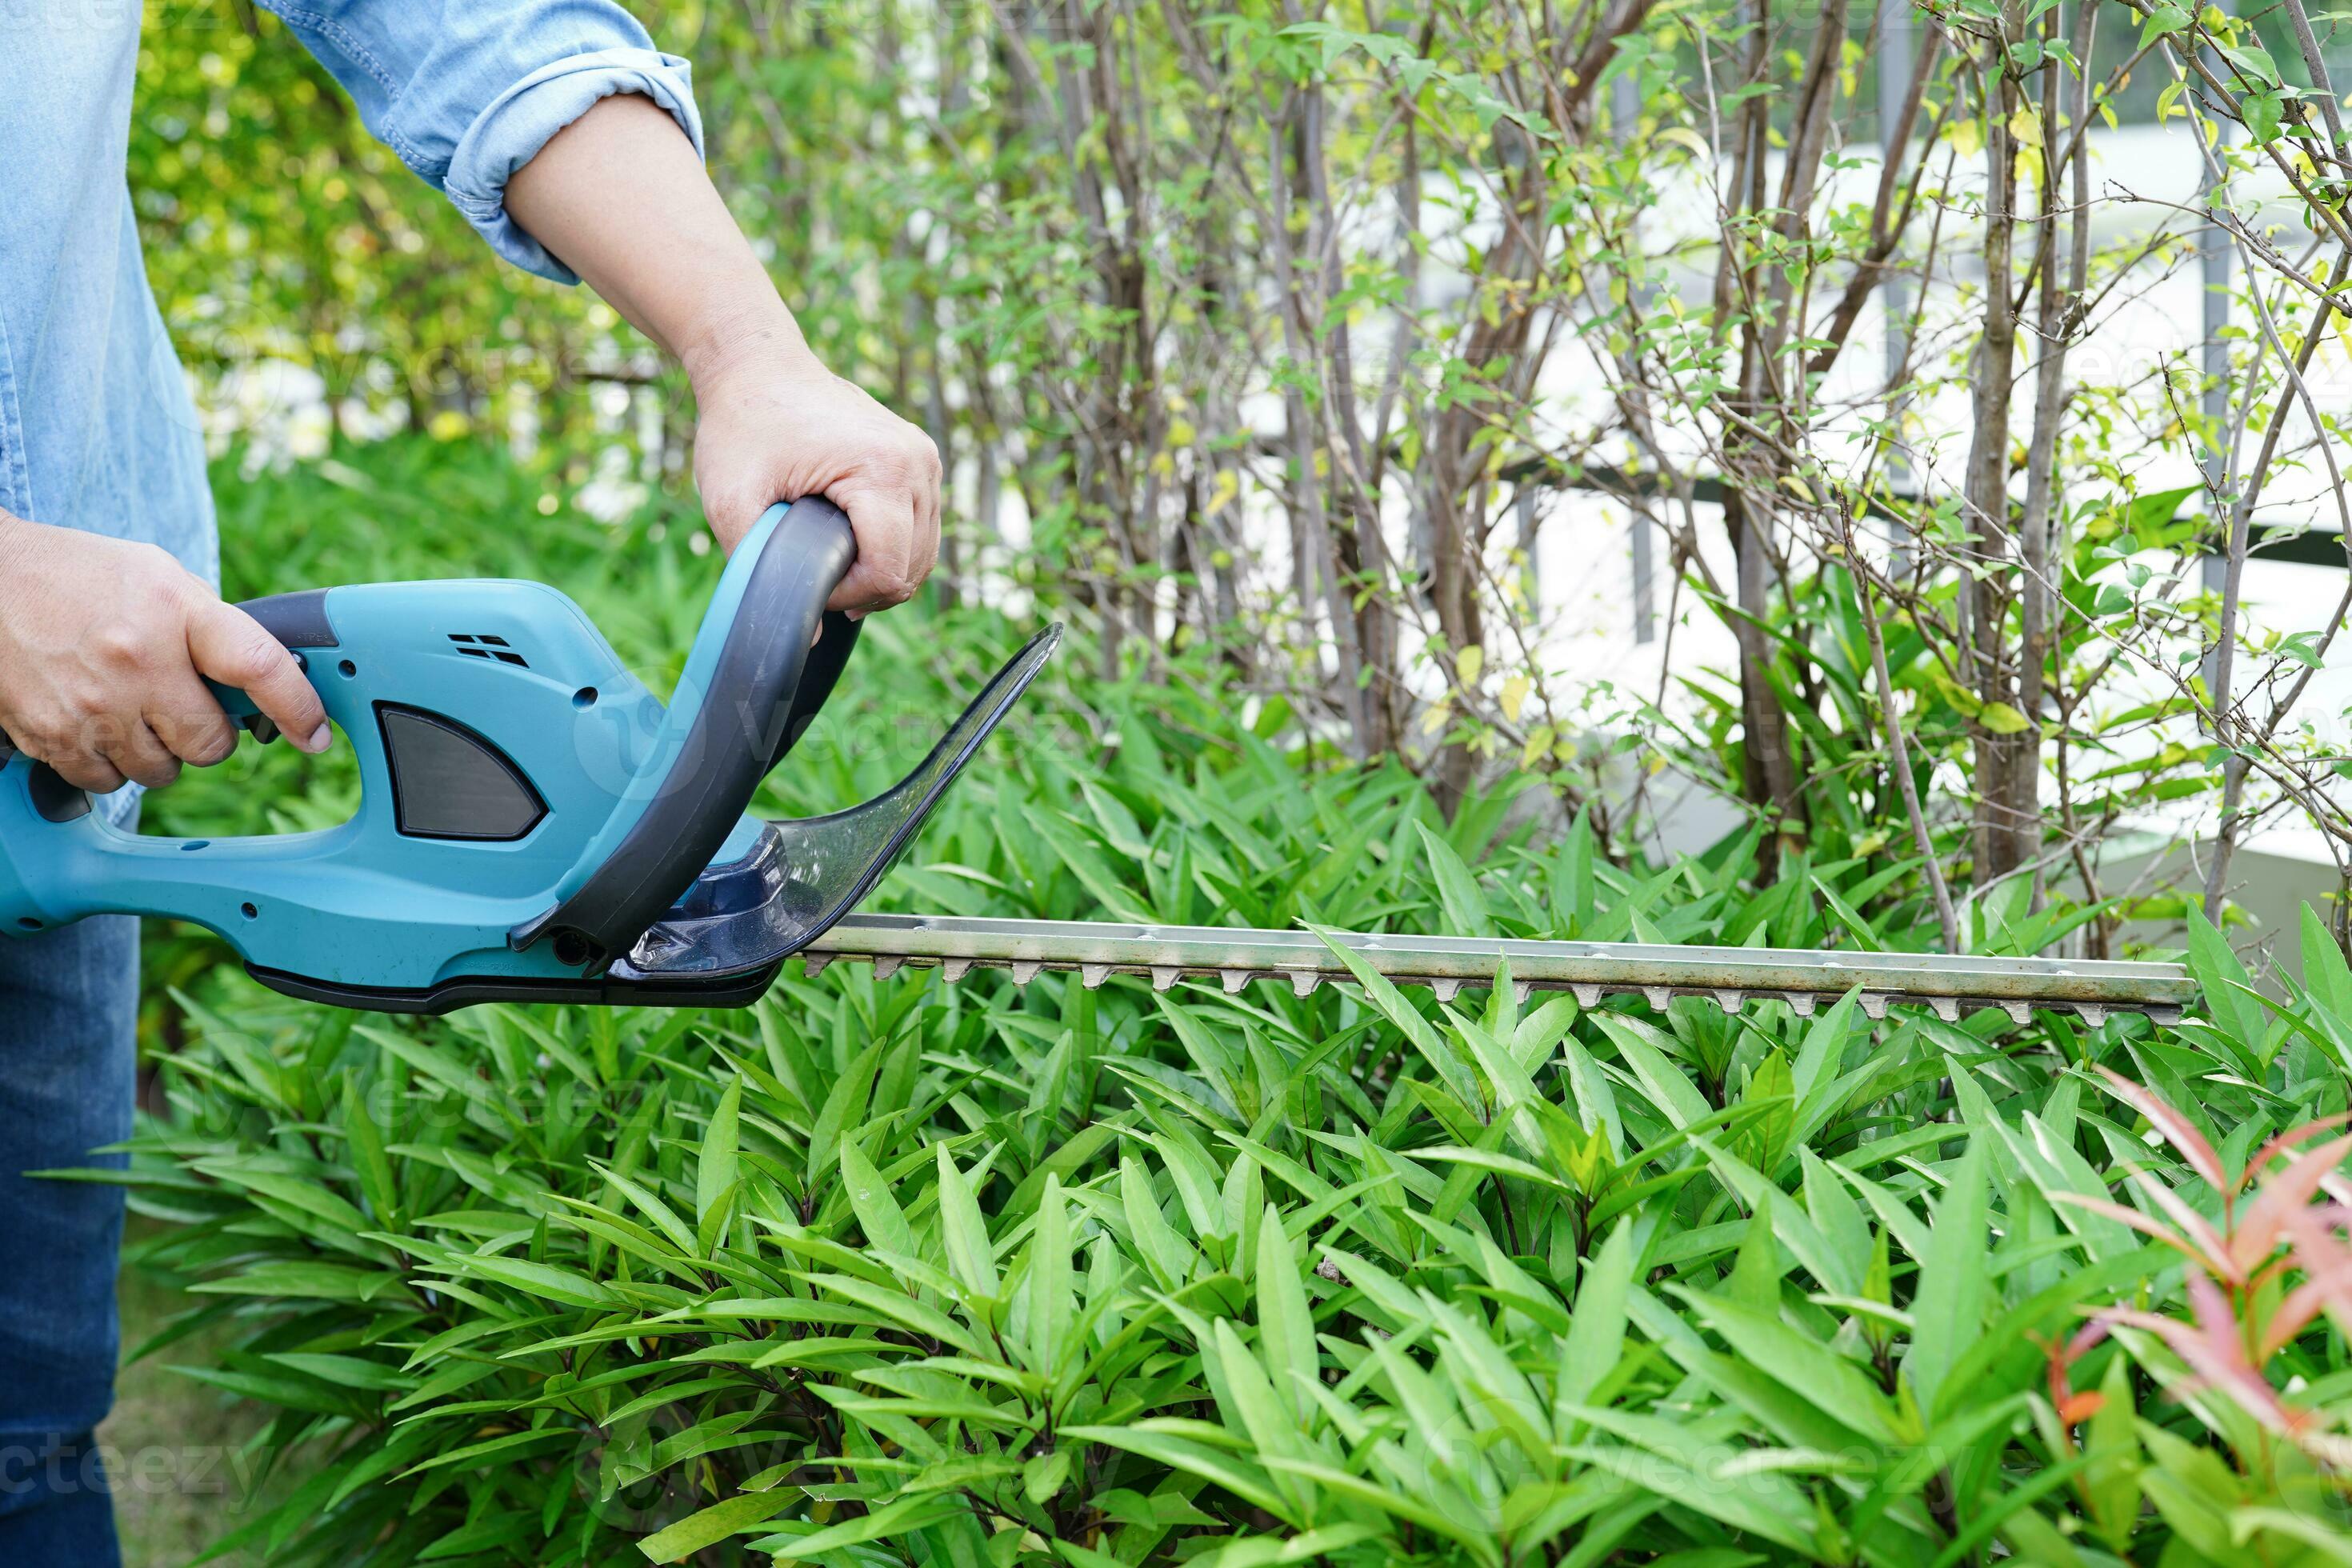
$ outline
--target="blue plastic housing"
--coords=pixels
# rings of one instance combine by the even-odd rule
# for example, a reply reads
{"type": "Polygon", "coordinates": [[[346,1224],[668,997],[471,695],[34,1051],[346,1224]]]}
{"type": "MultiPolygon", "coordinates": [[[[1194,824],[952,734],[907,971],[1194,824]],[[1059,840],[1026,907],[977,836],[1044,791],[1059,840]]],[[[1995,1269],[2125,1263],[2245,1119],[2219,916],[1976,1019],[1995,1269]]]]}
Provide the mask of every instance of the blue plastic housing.
{"type": "MultiPolygon", "coordinates": [[[[336,983],[379,987],[427,987],[456,976],[578,978],[591,965],[563,961],[552,942],[512,949],[509,933],[575,891],[645,812],[678,762],[756,562],[786,510],[776,506],[736,548],[709,605],[676,691],[667,706],[627,669],[599,631],[566,595],[538,583],[472,580],[336,586],[322,603],[335,642],[299,647],[310,680],[360,763],[362,802],[349,823],[316,833],[205,839],[141,837],[109,826],[95,811],[61,822],[44,817],[32,786],[36,763],[16,753],[0,770],[0,931],[39,931],[106,911],[186,919],[219,933],[251,965],[336,983]],[[399,831],[382,717],[383,704],[429,713],[493,744],[527,780],[546,808],[530,830],[509,841],[419,837],[399,831]]],[[[742,817],[709,863],[729,865],[750,854],[761,825],[742,817]]],[[[239,693],[226,693],[232,714],[251,711],[239,693]]]]}

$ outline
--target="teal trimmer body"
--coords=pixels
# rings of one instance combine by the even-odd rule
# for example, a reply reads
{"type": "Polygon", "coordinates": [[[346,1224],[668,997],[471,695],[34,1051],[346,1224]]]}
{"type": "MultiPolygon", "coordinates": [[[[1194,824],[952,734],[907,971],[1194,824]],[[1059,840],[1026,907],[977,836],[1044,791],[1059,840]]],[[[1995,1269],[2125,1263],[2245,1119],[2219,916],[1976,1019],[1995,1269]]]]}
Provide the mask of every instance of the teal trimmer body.
{"type": "MultiPolygon", "coordinates": [[[[358,753],[362,801],[348,823],[318,832],[205,839],[135,836],[109,825],[86,795],[34,759],[0,744],[0,931],[22,934],[112,911],[191,920],[225,937],[263,983],[293,995],[354,1007],[431,1014],[484,1000],[739,1005],[762,993],[782,963],[863,900],[1046,659],[1061,634],[1049,626],[1009,661],[912,774],[874,801],[824,817],[768,823],[744,815],[756,787],[799,739],[838,680],[856,639],[856,623],[823,606],[856,556],[847,518],[816,497],[770,510],[731,555],[669,702],[647,690],[569,597],[537,583],[472,580],[343,585],[252,601],[243,606],[298,657],[328,713],[358,753]]],[[[266,739],[269,729],[240,691],[218,690],[226,710],[266,739]]]]}

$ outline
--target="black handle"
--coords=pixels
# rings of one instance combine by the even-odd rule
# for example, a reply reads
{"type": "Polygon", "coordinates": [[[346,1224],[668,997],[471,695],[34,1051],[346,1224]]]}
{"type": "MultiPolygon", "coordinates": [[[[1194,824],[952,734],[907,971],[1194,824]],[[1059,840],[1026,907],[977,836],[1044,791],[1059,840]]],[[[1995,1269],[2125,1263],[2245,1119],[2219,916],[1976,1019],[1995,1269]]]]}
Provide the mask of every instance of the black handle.
{"type": "Polygon", "coordinates": [[[837,610],[824,613],[818,642],[810,649],[786,717],[767,764],[771,772],[803,734],[834,689],[856,646],[862,621],[837,610]]]}
{"type": "Polygon", "coordinates": [[[667,777],[618,846],[572,896],[509,932],[509,945],[519,951],[542,937],[552,937],[564,963],[598,964],[627,949],[695,881],[738,823],[765,773],[787,752],[838,678],[855,635],[837,636],[824,605],[856,558],[855,536],[845,513],[824,497],[808,497],[793,503],[770,532],[740,600],[698,710],[667,777]],[[825,637],[811,647],[822,624],[825,637]]]}

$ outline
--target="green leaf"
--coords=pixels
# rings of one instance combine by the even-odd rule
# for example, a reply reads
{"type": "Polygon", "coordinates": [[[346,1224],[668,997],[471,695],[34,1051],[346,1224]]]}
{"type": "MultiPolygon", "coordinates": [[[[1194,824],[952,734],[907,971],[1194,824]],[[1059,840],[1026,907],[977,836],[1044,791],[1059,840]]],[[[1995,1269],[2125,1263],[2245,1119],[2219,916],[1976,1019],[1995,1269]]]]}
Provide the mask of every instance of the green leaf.
{"type": "Polygon", "coordinates": [[[708,1216],[715,1205],[736,1185],[739,1176],[739,1121],[743,1081],[739,1075],[728,1084],[712,1113],[702,1142],[696,1175],[697,1215],[698,1225],[708,1216]]]}
{"type": "Polygon", "coordinates": [[[798,1500],[798,1489],[788,1487],[767,1492],[740,1494],[700,1510],[637,1542],[638,1550],[653,1563],[681,1563],[700,1551],[761,1522],[798,1500]]]}
{"type": "Polygon", "coordinates": [[[1353,949],[1335,940],[1335,932],[1309,926],[1357,979],[1369,1000],[1401,1030],[1465,1108],[1479,1103],[1478,1087],[1461,1051],[1436,1031],[1389,979],[1371,968],[1353,949]]]}
{"type": "Polygon", "coordinates": [[[1277,1492],[1263,1467],[1202,1439],[1212,1433],[1223,1442],[1230,1440],[1227,1434],[1199,1422],[1151,1417],[1125,1426],[1093,1425],[1065,1427],[1062,1436],[1103,1445],[1145,1458],[1211,1482],[1280,1518],[1286,1517],[1291,1504],[1277,1492]]]}
{"type": "Polygon", "coordinates": [[[914,1256],[919,1249],[911,1228],[885,1180],[856,1142],[844,1141],[839,1147],[838,1162],[843,1183],[867,1242],[874,1247],[902,1255],[914,1256]]]}
{"type": "Polygon", "coordinates": [[[973,1194],[964,1176],[943,1144],[936,1148],[939,1201],[945,1247],[955,1279],[968,1295],[977,1300],[994,1300],[999,1291],[999,1280],[992,1245],[973,1194]]]}
{"type": "Polygon", "coordinates": [[[1976,722],[1986,731],[1998,735],[2010,735],[2022,732],[2031,727],[2031,721],[2014,706],[2004,702],[1985,702],[1975,716],[1976,722]]]}
{"type": "Polygon", "coordinates": [[[2250,991],[2250,976],[2223,937],[2206,918],[2201,910],[2192,905],[2188,910],[2189,969],[2200,984],[2208,1015],[2221,1030],[2243,1049],[2249,1061],[2260,1061],[2268,1030],[2268,1015],[2250,991]]]}
{"type": "Polygon", "coordinates": [[[2282,85],[2277,67],[2265,49],[2255,44],[2236,45],[2216,42],[2215,48],[2255,83],[2274,89],[2282,85]]]}
{"type": "Polygon", "coordinates": [[[365,1302],[389,1292],[404,1295],[399,1277],[386,1270],[368,1269],[322,1262],[284,1260],[259,1263],[236,1275],[203,1280],[188,1288],[196,1293],[268,1296],[365,1302]]]}
{"type": "Polygon", "coordinates": [[[2305,630],[2290,634],[2280,638],[2273,651],[2294,660],[2306,668],[2318,669],[2325,668],[2321,645],[2322,633],[2316,630],[2305,630]]]}
{"type": "Polygon", "coordinates": [[[1496,934],[1486,900],[1468,868],[1449,844],[1433,833],[1426,824],[1416,822],[1414,826],[1427,858],[1452,935],[1467,938],[1491,938],[1496,934]]]}
{"type": "Polygon", "coordinates": [[[1615,1045],[1653,1103],[1676,1128],[1686,1128],[1706,1120],[1712,1112],[1704,1096],[1654,1042],[1660,1037],[1654,1028],[1640,1021],[1610,1014],[1595,1014],[1594,1020],[1615,1045]]]}
{"type": "Polygon", "coordinates": [[[1555,1424],[1559,1441],[1572,1441],[1577,1424],[1570,1414],[1570,1407],[1588,1405],[1601,1383],[1617,1370],[1622,1354],[1628,1315],[1628,1300],[1635,1259],[1632,1225],[1620,1223],[1584,1268],[1569,1332],[1561,1339],[1559,1368],[1555,1380],[1555,1424]]]}
{"type": "MultiPolygon", "coordinates": [[[[2278,140],[2284,113],[2284,95],[2275,90],[2245,94],[2240,100],[2240,111],[2252,141],[2256,146],[2265,146],[2278,140]]],[[[2318,660],[2302,650],[2284,648],[2311,668],[2318,668],[2318,660]]]]}
{"type": "Polygon", "coordinates": [[[813,1561],[847,1547],[899,1535],[910,1535],[943,1519],[966,1510],[967,1506],[961,1498],[922,1494],[890,1502],[856,1518],[803,1534],[774,1534],[749,1543],[751,1552],[772,1553],[776,1564],[813,1561]]]}
{"type": "Polygon", "coordinates": [[[695,1256],[705,1258],[716,1258],[744,1191],[740,1181],[719,1194],[702,1212],[697,1228],[695,1256]]]}
{"type": "Polygon", "coordinates": [[[2084,1425],[2084,1449],[2090,1462],[2083,1486],[2100,1535],[2113,1552],[2128,1550],[2140,1503],[2137,1472],[2140,1449],[2132,1384],[2132,1369],[2126,1357],[2112,1357],[2099,1385],[2100,1405],[2084,1425]]]}
{"type": "Polygon", "coordinates": [[[520,1454],[529,1451],[543,1451],[562,1447],[577,1447],[580,1435],[558,1426],[504,1435],[436,1454],[413,1467],[406,1474],[415,1475],[446,1468],[482,1468],[495,1461],[510,1463],[520,1454]]]}
{"type": "Polygon", "coordinates": [[[2352,967],[2324,921],[2306,902],[2302,908],[2300,924],[2300,954],[2305,983],[2319,1005],[2335,1016],[2347,1036],[2352,1036],[2352,967]]]}
{"type": "Polygon", "coordinates": [[[1895,1445],[1908,1440],[1885,1397],[1859,1365],[1779,1320],[1721,1296],[1669,1287],[1725,1338],[1734,1352],[1837,1424],[1872,1441],[1895,1445]]]}
{"type": "MultiPolygon", "coordinates": [[[[1297,1454],[1301,1438],[1294,1418],[1276,1394],[1265,1369],[1240,1338],[1230,1320],[1221,1317],[1211,1321],[1209,1342],[1203,1345],[1203,1371],[1227,1427],[1244,1431],[1260,1458],[1297,1454]]],[[[1296,1489],[1276,1479],[1276,1488],[1291,1495],[1294,1505],[1301,1501],[1296,1489]]]]}
{"type": "Polygon", "coordinates": [[[1993,1270],[1987,1238],[1987,1134],[1973,1135],[1942,1195],[1934,1205],[1928,1249],[1920,1262],[1919,1287],[1912,1307],[1915,1330],[1912,1345],[1903,1363],[1903,1374],[1924,1415],[1931,1420],[1949,1414],[1979,1391],[1944,1388],[1945,1374],[1972,1348],[1981,1332],[1993,1270]]]}
{"type": "Polygon", "coordinates": [[[877,1041],[858,1055],[834,1083],[811,1130],[804,1168],[806,1190],[814,1191],[824,1174],[833,1168],[845,1127],[853,1127],[864,1113],[878,1061],[885,1048],[885,1042],[877,1041]]]}
{"type": "Polygon", "coordinates": [[[693,1229],[661,1198],[629,1176],[614,1169],[598,1165],[594,1167],[612,1186],[650,1219],[683,1257],[694,1257],[698,1245],[693,1229]]]}
{"type": "Polygon", "coordinates": [[[346,1142],[363,1198],[379,1229],[395,1229],[399,1221],[398,1189],[385,1149],[383,1134],[369,1112],[356,1073],[345,1077],[341,1115],[346,1142]]]}
{"type": "Polygon", "coordinates": [[[1832,1097],[1859,1005],[1860,986],[1856,986],[1812,1022],[1791,1070],[1791,1086],[1797,1107],[1795,1136],[1799,1142],[1810,1138],[1835,1110],[1832,1097]]]}
{"type": "Polygon", "coordinates": [[[1070,1241],[1066,1199],[1057,1175],[1047,1174],[1028,1252],[1026,1308],[1030,1369],[1049,1373],[1063,1363],[1063,1342],[1066,1327],[1075,1314],[1076,1295],[1070,1257],[1070,1241]]]}
{"type": "Polygon", "coordinates": [[[197,1161],[194,1168],[262,1198],[268,1199],[337,1230],[355,1234],[368,1227],[368,1219],[331,1188],[317,1181],[303,1180],[259,1167],[256,1162],[239,1159],[197,1161]]]}
{"type": "Polygon", "coordinates": [[[2164,0],[2150,10],[2143,25],[2139,41],[2144,49],[2159,39],[2180,31],[2189,26],[2190,18],[2188,9],[2171,0],[2164,0]]]}
{"type": "Polygon", "coordinates": [[[1260,1332],[1275,1394],[1297,1424],[1309,1426],[1316,1408],[1309,1388],[1319,1382],[1314,1321],[1302,1284],[1297,1252],[1284,1230],[1280,1209],[1268,1204],[1259,1226],[1257,1262],[1257,1301],[1260,1332]]]}
{"type": "Polygon", "coordinates": [[[355,1356],[324,1353],[286,1352],[273,1353],[268,1359],[310,1376],[347,1387],[380,1392],[409,1389],[416,1383],[415,1376],[385,1363],[355,1356]]]}
{"type": "Polygon", "coordinates": [[[1192,1265],[1192,1250],[1167,1224],[1149,1172],[1134,1156],[1122,1157],[1119,1182],[1121,1210],[1134,1244],[1141,1255],[1142,1260],[1164,1289],[1174,1289],[1187,1281],[1192,1265]]]}
{"type": "Polygon", "coordinates": [[[1029,1460],[1023,1469],[1023,1493],[1032,1504],[1043,1505],[1060,1493],[1067,1483],[1073,1465],[1073,1453],[1069,1448],[1057,1447],[1029,1460]]]}
{"type": "Polygon", "coordinates": [[[1051,847],[1066,868],[1117,919],[1147,922],[1153,917],[1093,844],[1084,829],[1048,807],[1032,814],[1026,825],[1051,847]]]}
{"type": "Polygon", "coordinates": [[[579,1307],[603,1307],[614,1304],[615,1298],[604,1285],[578,1272],[519,1258],[460,1254],[435,1266],[459,1278],[488,1280],[503,1284],[530,1295],[579,1307]]]}

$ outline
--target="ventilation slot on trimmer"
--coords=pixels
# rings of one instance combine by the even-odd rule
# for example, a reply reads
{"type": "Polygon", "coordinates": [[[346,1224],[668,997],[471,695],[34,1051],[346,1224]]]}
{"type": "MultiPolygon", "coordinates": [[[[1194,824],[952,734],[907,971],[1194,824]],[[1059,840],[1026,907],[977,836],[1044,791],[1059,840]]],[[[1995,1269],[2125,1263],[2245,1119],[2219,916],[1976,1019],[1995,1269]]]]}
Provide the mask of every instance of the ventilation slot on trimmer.
{"type": "Polygon", "coordinates": [[[456,651],[470,657],[489,659],[521,668],[530,668],[523,656],[511,650],[505,638],[492,634],[448,634],[448,640],[457,646],[456,651]]]}

